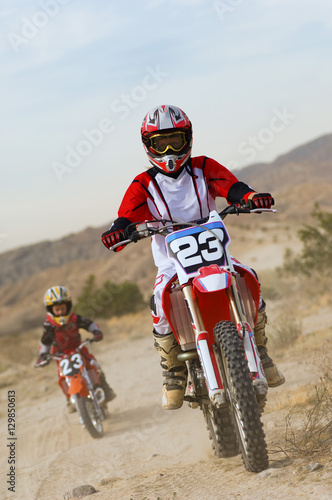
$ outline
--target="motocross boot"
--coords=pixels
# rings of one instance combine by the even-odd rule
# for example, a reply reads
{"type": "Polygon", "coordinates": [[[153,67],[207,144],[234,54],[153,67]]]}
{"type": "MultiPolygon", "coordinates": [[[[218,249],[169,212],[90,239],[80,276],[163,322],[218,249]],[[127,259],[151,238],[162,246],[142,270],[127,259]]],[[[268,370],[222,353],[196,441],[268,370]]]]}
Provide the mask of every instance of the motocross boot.
{"type": "Polygon", "coordinates": [[[160,335],[154,331],[154,346],[161,356],[161,360],[160,364],[163,369],[164,383],[163,381],[162,405],[165,410],[171,410],[180,408],[182,406],[185,392],[187,377],[187,369],[185,363],[178,361],[177,356],[181,351],[180,347],[175,338],[172,332],[165,335],[160,335]]]}
{"type": "Polygon", "coordinates": [[[116,398],[116,394],[113,390],[109,385],[107,381],[104,373],[102,370],[100,365],[97,360],[93,359],[90,362],[91,365],[95,366],[98,372],[99,377],[100,381],[100,385],[104,392],[105,396],[105,401],[106,403],[111,401],[116,398]]]}
{"type": "Polygon", "coordinates": [[[106,379],[105,375],[103,371],[100,371],[99,375],[101,386],[105,394],[105,401],[106,403],[111,401],[116,398],[116,394],[113,390],[109,385],[106,380],[106,379]]]}
{"type": "Polygon", "coordinates": [[[66,404],[67,413],[69,414],[73,413],[77,411],[76,408],[75,403],[74,405],[69,396],[66,401],[67,406],[66,404]]]}
{"type": "Polygon", "coordinates": [[[268,351],[266,345],[268,340],[265,333],[265,328],[267,323],[266,306],[264,300],[258,312],[257,322],[254,331],[254,335],[256,344],[262,364],[266,379],[269,387],[276,387],[281,385],[285,382],[285,378],[281,372],[268,354],[268,351]]]}

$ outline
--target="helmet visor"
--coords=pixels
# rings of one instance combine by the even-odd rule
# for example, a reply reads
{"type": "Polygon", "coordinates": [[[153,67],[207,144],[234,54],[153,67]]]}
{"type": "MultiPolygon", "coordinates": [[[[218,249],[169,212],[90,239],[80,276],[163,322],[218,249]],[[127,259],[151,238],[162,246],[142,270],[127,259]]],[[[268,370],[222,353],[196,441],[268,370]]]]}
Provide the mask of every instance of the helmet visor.
{"type": "Polygon", "coordinates": [[[181,151],[186,144],[186,134],[180,130],[176,132],[167,134],[157,134],[150,136],[150,144],[151,144],[150,148],[155,152],[159,154],[163,154],[170,150],[177,152],[181,151]]]}

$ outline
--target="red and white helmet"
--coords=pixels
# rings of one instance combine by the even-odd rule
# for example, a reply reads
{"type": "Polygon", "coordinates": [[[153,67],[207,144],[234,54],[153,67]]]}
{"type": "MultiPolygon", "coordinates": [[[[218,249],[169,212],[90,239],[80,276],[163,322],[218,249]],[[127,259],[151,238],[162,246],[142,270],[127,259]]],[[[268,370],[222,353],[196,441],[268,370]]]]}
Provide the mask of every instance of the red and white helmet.
{"type": "Polygon", "coordinates": [[[187,162],[191,155],[192,143],[192,125],[186,114],[180,108],[170,105],[161,105],[150,110],[145,117],[142,124],[141,131],[142,142],[151,164],[159,169],[162,173],[169,174],[176,172],[187,162]]]}

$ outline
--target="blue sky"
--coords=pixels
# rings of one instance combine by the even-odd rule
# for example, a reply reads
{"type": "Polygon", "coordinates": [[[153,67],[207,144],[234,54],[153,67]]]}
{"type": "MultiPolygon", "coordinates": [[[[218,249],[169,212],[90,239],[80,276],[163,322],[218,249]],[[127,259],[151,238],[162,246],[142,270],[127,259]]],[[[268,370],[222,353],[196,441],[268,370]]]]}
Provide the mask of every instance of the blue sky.
{"type": "Polygon", "coordinates": [[[101,0],[0,0],[1,108],[1,161],[2,181],[0,187],[0,252],[48,239],[55,239],[91,226],[107,225],[115,216],[123,195],[133,177],[149,165],[140,141],[140,124],[148,110],[159,104],[173,104],[182,108],[192,120],[194,132],[193,155],[205,154],[234,169],[261,161],[269,161],[297,146],[332,131],[332,75],[331,56],[332,4],[326,0],[158,0],[138,2],[131,0],[120,2],[101,0]]]}

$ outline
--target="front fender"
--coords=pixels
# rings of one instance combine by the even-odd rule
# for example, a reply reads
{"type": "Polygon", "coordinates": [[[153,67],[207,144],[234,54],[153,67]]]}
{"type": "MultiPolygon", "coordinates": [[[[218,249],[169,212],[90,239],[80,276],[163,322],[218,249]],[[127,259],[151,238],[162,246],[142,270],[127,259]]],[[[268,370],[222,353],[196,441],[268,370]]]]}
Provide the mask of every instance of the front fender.
{"type": "Polygon", "coordinates": [[[197,298],[199,306],[201,312],[205,327],[208,333],[211,345],[215,343],[213,331],[216,324],[221,321],[225,320],[230,321],[231,319],[229,300],[226,292],[232,286],[232,274],[228,271],[219,267],[218,265],[214,264],[204,267],[200,269],[200,274],[193,279],[193,291],[197,298]]]}
{"type": "Polygon", "coordinates": [[[74,375],[76,376],[71,377],[69,384],[68,393],[70,395],[78,394],[82,397],[87,397],[89,394],[85,381],[82,376],[78,375],[74,375]]]}
{"type": "Polygon", "coordinates": [[[196,289],[198,293],[204,293],[215,292],[227,289],[232,285],[232,276],[230,272],[224,269],[221,269],[217,264],[213,264],[206,267],[201,268],[199,271],[200,274],[194,278],[193,283],[194,288],[196,289]]]}

